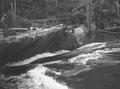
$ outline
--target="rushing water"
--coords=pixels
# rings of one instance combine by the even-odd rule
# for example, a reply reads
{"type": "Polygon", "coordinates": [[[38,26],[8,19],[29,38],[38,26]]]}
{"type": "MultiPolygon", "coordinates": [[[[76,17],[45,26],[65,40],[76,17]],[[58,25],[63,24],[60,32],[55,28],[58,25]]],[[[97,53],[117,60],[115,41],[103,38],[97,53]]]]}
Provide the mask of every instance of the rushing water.
{"type": "MultiPolygon", "coordinates": [[[[55,75],[54,77],[52,76],[46,75],[46,73],[51,73],[49,72],[56,74],[56,75],[60,75],[61,74],[60,72],[56,72],[49,69],[41,65],[37,65],[32,69],[27,71],[27,73],[21,74],[17,76],[12,76],[6,77],[2,74],[1,73],[0,80],[0,89],[2,88],[3,89],[70,89],[64,82],[60,82],[55,79],[55,75]]],[[[35,56],[30,58],[23,61],[20,61],[16,63],[17,62],[13,63],[7,63],[6,66],[20,66],[28,64],[31,62],[36,60],[40,58],[48,57],[53,56],[64,53],[68,52],[70,51],[64,50],[60,50],[62,51],[58,51],[54,53],[44,53],[36,55],[35,56]]]]}
{"type": "MultiPolygon", "coordinates": [[[[118,76],[118,72],[120,73],[117,68],[118,67],[112,67],[113,72],[111,72],[109,68],[109,71],[106,68],[104,73],[103,70],[99,69],[99,70],[103,72],[93,72],[93,76],[90,71],[90,74],[89,72],[82,75],[80,74],[87,71],[89,71],[95,68],[95,69],[99,66],[112,66],[120,63],[119,58],[120,47],[109,47],[105,46],[108,44],[104,43],[93,43],[84,46],[77,49],[75,50],[83,50],[78,52],[81,54],[75,55],[75,56],[70,58],[67,60],[53,62],[49,63],[37,64],[33,65],[33,67],[27,70],[27,72],[19,74],[20,75],[11,75],[7,76],[3,73],[1,71],[0,80],[0,89],[108,89],[110,88],[105,88],[102,85],[103,81],[105,78],[108,82],[109,80],[109,74],[106,73],[106,72],[115,73],[117,75],[114,77],[118,76]],[[107,78],[102,76],[107,76],[107,78]],[[93,61],[91,64],[91,60],[93,61]],[[103,87],[101,88],[100,88],[101,86],[103,87]],[[94,77],[95,79],[92,78],[94,77]],[[96,83],[97,85],[94,84],[96,83]]],[[[5,65],[9,67],[13,67],[17,66],[17,67],[25,65],[30,63],[33,61],[35,61],[45,57],[51,57],[62,54],[67,53],[71,53],[70,51],[62,50],[61,51],[53,53],[44,53],[36,55],[23,61],[20,61],[16,63],[8,63],[5,65]]],[[[116,80],[118,78],[111,77],[110,80],[112,80],[112,79],[118,82],[120,82],[120,81],[116,80]]],[[[110,84],[113,84],[115,82],[110,82],[110,84]]]]}
{"type": "Polygon", "coordinates": [[[2,88],[2,89],[6,88],[4,89],[69,89],[65,83],[61,83],[54,79],[54,78],[44,74],[48,71],[50,71],[50,70],[40,65],[37,65],[36,67],[30,70],[25,74],[22,74],[18,76],[11,76],[7,78],[3,76],[1,76],[1,85],[0,85],[2,88]]]}

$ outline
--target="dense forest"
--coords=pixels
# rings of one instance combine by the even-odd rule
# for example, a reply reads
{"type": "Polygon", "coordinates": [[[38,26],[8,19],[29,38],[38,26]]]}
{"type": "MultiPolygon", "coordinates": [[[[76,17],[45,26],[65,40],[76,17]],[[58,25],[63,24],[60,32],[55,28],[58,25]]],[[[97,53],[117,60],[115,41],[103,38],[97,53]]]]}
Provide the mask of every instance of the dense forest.
{"type": "Polygon", "coordinates": [[[0,17],[3,17],[5,13],[6,14],[13,13],[18,17],[22,19],[22,18],[29,19],[28,21],[29,23],[29,20],[38,20],[50,18],[58,20],[59,23],[63,23],[67,21],[68,23],[77,24],[86,24],[88,25],[87,21],[89,17],[88,14],[90,10],[90,16],[91,20],[90,20],[92,23],[95,22],[96,26],[102,29],[107,28],[105,27],[110,27],[110,22],[114,20],[119,19],[118,17],[120,16],[119,3],[120,3],[119,0],[8,0],[0,0],[0,6],[2,10],[0,10],[0,17]]]}

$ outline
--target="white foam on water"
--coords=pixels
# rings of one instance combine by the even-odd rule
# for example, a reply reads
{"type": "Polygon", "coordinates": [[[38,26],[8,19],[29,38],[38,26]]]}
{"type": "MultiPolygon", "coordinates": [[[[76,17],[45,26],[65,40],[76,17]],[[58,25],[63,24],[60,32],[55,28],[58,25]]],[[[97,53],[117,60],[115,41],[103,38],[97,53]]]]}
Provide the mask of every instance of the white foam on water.
{"type": "Polygon", "coordinates": [[[95,60],[99,59],[104,58],[102,54],[106,53],[119,52],[120,52],[120,48],[108,48],[100,49],[98,48],[102,48],[105,47],[105,44],[99,43],[92,43],[94,44],[89,44],[84,46],[78,49],[90,48],[86,50],[89,50],[92,46],[93,48],[92,49],[99,49],[97,50],[89,53],[81,54],[75,57],[69,59],[69,62],[72,63],[80,63],[87,64],[85,63],[89,60],[93,60],[97,59],[95,60]]]}
{"type": "Polygon", "coordinates": [[[22,85],[17,86],[20,88],[18,89],[27,89],[25,88],[24,87],[24,86],[31,87],[31,86],[33,87],[28,89],[71,89],[69,88],[68,88],[66,84],[62,83],[60,83],[56,80],[53,78],[46,75],[44,74],[48,71],[50,70],[40,65],[35,68],[27,72],[27,74],[30,78],[30,80],[29,81],[25,81],[27,82],[26,85],[23,86],[23,82],[22,85]]]}
{"type": "Polygon", "coordinates": [[[81,63],[86,64],[86,62],[89,60],[97,59],[102,57],[103,56],[99,53],[93,52],[95,53],[91,53],[83,54],[79,55],[70,59],[69,60],[70,63],[79,63],[77,64],[81,63]]]}
{"type": "Polygon", "coordinates": [[[46,68],[42,67],[38,67],[34,69],[29,71],[28,74],[33,80],[34,82],[37,86],[41,86],[41,85],[45,87],[45,89],[70,89],[64,84],[62,84],[58,82],[54,79],[51,77],[45,75],[45,72],[48,70],[46,68]]]}
{"type": "MultiPolygon", "coordinates": [[[[0,78],[1,81],[2,79],[3,80],[2,87],[6,87],[6,89],[70,89],[65,83],[59,82],[55,79],[55,76],[51,77],[47,75],[45,75],[46,72],[50,72],[53,71],[49,69],[44,67],[45,66],[39,65],[33,69],[28,71],[27,73],[19,75],[20,76],[12,76],[5,78],[4,75],[1,80],[1,77],[0,78]],[[12,81],[16,80],[15,81],[14,83],[10,82],[7,81],[11,80],[9,81],[14,80],[12,81]],[[6,81],[8,82],[5,82],[6,81]]],[[[55,73],[54,70],[53,72],[55,73]]]]}

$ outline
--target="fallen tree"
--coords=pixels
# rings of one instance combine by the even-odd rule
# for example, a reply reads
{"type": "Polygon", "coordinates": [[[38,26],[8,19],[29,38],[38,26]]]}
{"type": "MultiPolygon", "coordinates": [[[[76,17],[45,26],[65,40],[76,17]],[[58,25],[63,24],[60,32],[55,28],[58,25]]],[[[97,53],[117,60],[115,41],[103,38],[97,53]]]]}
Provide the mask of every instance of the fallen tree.
{"type": "Polygon", "coordinates": [[[64,30],[62,25],[58,26],[57,26],[42,30],[41,32],[41,30],[37,30],[29,33],[22,34],[18,36],[5,38],[5,39],[0,42],[0,65],[3,65],[7,63],[7,62],[11,62],[16,61],[23,60],[27,58],[29,58],[37,54],[51,51],[56,51],[62,49],[71,49],[72,47],[76,47],[73,45],[76,45],[76,41],[75,38],[72,38],[68,40],[69,39],[65,39],[64,30]]]}

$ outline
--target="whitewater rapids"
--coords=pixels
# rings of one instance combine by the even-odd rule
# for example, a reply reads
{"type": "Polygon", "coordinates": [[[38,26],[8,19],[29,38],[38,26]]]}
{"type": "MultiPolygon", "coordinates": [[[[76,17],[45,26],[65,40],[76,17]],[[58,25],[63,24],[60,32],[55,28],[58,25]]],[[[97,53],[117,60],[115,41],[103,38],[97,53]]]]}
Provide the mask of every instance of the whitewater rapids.
{"type": "MultiPolygon", "coordinates": [[[[119,59],[120,55],[119,57],[120,48],[119,44],[114,45],[110,46],[112,45],[105,43],[91,43],[93,44],[88,44],[72,51],[62,50],[58,52],[52,53],[48,52],[46,53],[38,54],[34,56],[23,61],[20,61],[12,63],[8,63],[4,66],[11,67],[17,67],[21,66],[26,65],[34,61],[39,60],[42,58],[50,57],[53,58],[53,57],[61,54],[66,54],[67,52],[67,56],[69,56],[73,53],[77,51],[78,55],[72,56],[74,57],[69,57],[68,60],[64,60],[54,61],[50,63],[49,62],[40,64],[40,63],[33,65],[33,68],[27,70],[27,72],[18,75],[14,75],[6,76],[2,73],[0,75],[0,89],[96,89],[96,86],[99,87],[104,81],[100,80],[102,79],[104,80],[105,79],[111,81],[111,80],[112,79],[107,76],[108,75],[115,73],[118,75],[120,68],[119,70],[120,67],[115,67],[120,63],[119,59]],[[84,70],[86,73],[81,76],[80,73],[84,73],[84,70]],[[95,85],[96,82],[98,85],[99,86],[95,85]],[[102,68],[98,70],[97,69],[97,68],[102,68]],[[110,67],[110,69],[106,69],[110,67]],[[95,72],[91,72],[91,70],[93,71],[95,72]],[[117,45],[118,47],[115,46],[117,45]],[[60,79],[63,78],[65,79],[60,79]]],[[[113,82],[115,79],[115,82],[117,78],[114,79],[115,76],[111,75],[113,79],[113,82]]],[[[111,85],[111,82],[109,82],[110,84],[108,85],[111,85]]],[[[105,89],[107,88],[103,88],[101,89],[105,89]]]]}

